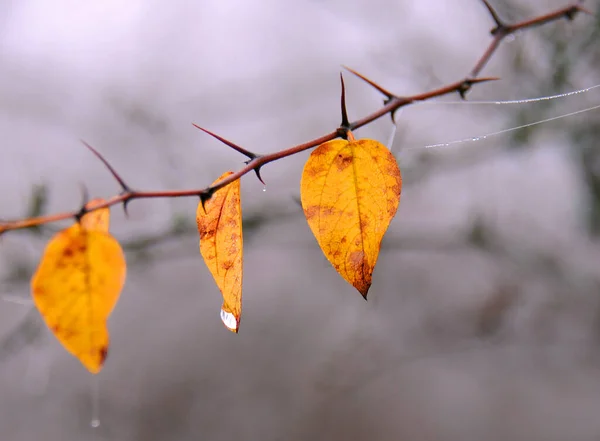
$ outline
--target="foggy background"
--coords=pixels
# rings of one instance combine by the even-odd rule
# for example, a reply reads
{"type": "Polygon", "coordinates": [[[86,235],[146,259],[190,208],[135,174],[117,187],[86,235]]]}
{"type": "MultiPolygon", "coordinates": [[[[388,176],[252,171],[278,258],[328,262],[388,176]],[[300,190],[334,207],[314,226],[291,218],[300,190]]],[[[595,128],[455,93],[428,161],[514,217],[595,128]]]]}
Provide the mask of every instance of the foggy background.
{"type": "MultiPolygon", "coordinates": [[[[227,331],[219,320],[221,296],[200,256],[195,222],[196,198],[133,201],[126,220],[119,206],[112,209],[112,232],[127,250],[128,277],[121,299],[110,319],[111,347],[103,373],[94,378],[51,337],[29,300],[29,280],[49,238],[62,224],[4,235],[0,240],[0,433],[1,441],[151,440],[600,440],[600,159],[598,110],[477,141],[434,150],[423,146],[475,137],[599,104],[599,90],[565,98],[522,105],[417,104],[401,110],[393,148],[405,179],[399,211],[386,234],[367,302],[331,268],[311,234],[296,199],[307,152],[269,164],[262,171],[266,192],[251,173],[242,179],[245,246],[243,315],[239,336],[227,331]],[[100,428],[89,426],[93,416],[100,417],[100,428]]],[[[120,190],[105,168],[78,140],[83,139],[100,151],[133,188],[148,190],[202,188],[228,170],[242,168],[244,158],[191,126],[195,122],[255,152],[272,152],[325,134],[339,125],[339,71],[344,63],[401,96],[418,93],[464,78],[487,47],[493,23],[480,1],[315,0],[311,1],[147,1],[1,0],[0,5],[0,219],[78,209],[84,184],[92,197],[108,197],[120,190]]],[[[596,17],[578,15],[573,22],[563,20],[521,33],[503,45],[481,75],[502,76],[502,81],[476,86],[468,96],[471,101],[520,99],[572,91],[600,83],[600,23],[596,17]]],[[[346,79],[349,118],[361,117],[381,106],[382,96],[347,72],[346,79]]],[[[509,23],[567,5],[562,0],[500,1],[492,2],[509,23]]],[[[388,117],[354,133],[387,143],[393,128],[388,117]]]]}

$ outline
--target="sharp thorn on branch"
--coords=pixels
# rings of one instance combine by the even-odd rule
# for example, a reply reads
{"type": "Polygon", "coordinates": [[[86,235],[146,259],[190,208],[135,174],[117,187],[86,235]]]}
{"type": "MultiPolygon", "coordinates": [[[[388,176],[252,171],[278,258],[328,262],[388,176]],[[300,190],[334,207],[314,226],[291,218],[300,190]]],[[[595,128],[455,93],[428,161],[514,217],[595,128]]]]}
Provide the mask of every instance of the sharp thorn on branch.
{"type": "Polygon", "coordinates": [[[119,175],[116,171],[110,164],[99,152],[86,142],[83,140],[80,141],[102,162],[106,167],[121,187],[123,193],[131,192],[131,189],[119,175]]]}
{"type": "MultiPolygon", "coordinates": [[[[393,123],[394,124],[396,124],[395,116],[397,111],[401,108],[397,107],[390,112],[390,116],[393,123]]],[[[398,100],[398,98],[394,97],[387,99],[384,102],[384,106],[386,106],[391,102],[395,100],[398,100]]]]}
{"type": "MultiPolygon", "coordinates": [[[[263,181],[261,176],[260,174],[260,170],[262,166],[263,165],[259,165],[253,169],[257,177],[262,184],[266,186],[265,182],[263,181]]],[[[263,156],[261,155],[256,155],[256,157],[243,162],[247,165],[248,165],[254,160],[259,158],[263,156]]]]}
{"type": "Polygon", "coordinates": [[[258,155],[237,145],[230,141],[229,141],[222,137],[204,128],[197,125],[197,124],[193,123],[193,126],[199,129],[209,135],[220,141],[231,148],[246,156],[251,160],[256,158],[258,155]]]}
{"type": "Polygon", "coordinates": [[[128,217],[129,219],[128,206],[128,205],[131,200],[130,198],[126,198],[128,199],[124,199],[122,203],[123,211],[127,219],[128,217]]]}
{"type": "Polygon", "coordinates": [[[491,34],[494,35],[500,31],[500,29],[504,29],[507,27],[506,26],[500,18],[495,10],[490,4],[487,0],[482,0],[483,3],[487,9],[496,25],[496,26],[493,30],[492,28],[491,34]]]}
{"type": "Polygon", "coordinates": [[[388,100],[395,98],[395,95],[385,89],[373,81],[369,79],[363,75],[352,69],[344,65],[342,67],[347,70],[373,87],[381,93],[386,96],[388,100]]]}
{"type": "Polygon", "coordinates": [[[495,81],[500,80],[500,77],[485,77],[481,78],[469,78],[465,80],[466,83],[467,81],[470,85],[484,82],[495,81]]]}
{"type": "Polygon", "coordinates": [[[211,198],[213,193],[214,193],[214,190],[210,189],[206,189],[208,190],[202,190],[199,194],[200,201],[203,209],[206,214],[205,202],[206,203],[211,198]]]}
{"type": "Polygon", "coordinates": [[[482,78],[468,78],[464,79],[462,83],[458,86],[457,90],[462,100],[466,99],[466,95],[470,90],[473,84],[481,83],[491,81],[495,81],[501,79],[498,77],[486,77],[482,78]]]}
{"type": "Polygon", "coordinates": [[[341,110],[342,120],[340,126],[340,127],[345,129],[348,130],[350,129],[350,125],[347,112],[346,103],[345,85],[342,73],[340,73],[341,87],[341,110]]]}
{"type": "Polygon", "coordinates": [[[593,12],[586,8],[582,5],[583,1],[579,1],[579,2],[566,11],[564,15],[569,20],[573,20],[575,17],[577,13],[582,12],[580,13],[585,13],[592,16],[594,15],[593,12]]]}
{"type": "Polygon", "coordinates": [[[89,201],[89,194],[86,186],[82,183],[80,183],[80,188],[82,195],[82,201],[80,209],[76,212],[74,216],[76,221],[79,222],[81,219],[88,211],[87,205],[89,201]]]}
{"type": "Polygon", "coordinates": [[[266,187],[266,183],[263,180],[260,173],[261,166],[259,166],[255,168],[254,171],[256,175],[256,176],[261,183],[266,187]]]}

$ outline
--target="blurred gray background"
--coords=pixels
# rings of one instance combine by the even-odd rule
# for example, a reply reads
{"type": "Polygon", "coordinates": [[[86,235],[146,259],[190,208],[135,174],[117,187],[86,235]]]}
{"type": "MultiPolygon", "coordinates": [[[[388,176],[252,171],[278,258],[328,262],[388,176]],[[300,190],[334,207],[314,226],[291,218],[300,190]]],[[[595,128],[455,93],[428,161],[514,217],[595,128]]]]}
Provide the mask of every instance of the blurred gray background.
{"type": "MultiPolygon", "coordinates": [[[[402,110],[393,147],[405,178],[400,208],[384,240],[368,303],[333,271],[319,250],[298,205],[300,175],[308,152],[265,166],[266,192],[252,174],[242,180],[245,229],[244,313],[239,336],[228,332],[219,321],[220,295],[199,255],[194,199],[133,201],[127,220],[118,206],[113,211],[112,231],[127,249],[128,278],[121,300],[109,322],[111,349],[103,372],[94,378],[53,339],[30,304],[28,282],[49,237],[63,224],[3,235],[0,242],[0,433],[1,441],[151,440],[600,440],[600,148],[600,114],[597,110],[477,141],[434,150],[421,147],[482,135],[599,104],[599,90],[570,97],[524,105],[421,104],[402,110]],[[100,417],[100,427],[90,427],[92,417],[100,417]]],[[[242,167],[244,158],[191,126],[195,122],[253,151],[272,152],[321,135],[339,125],[339,71],[344,63],[400,95],[418,93],[465,77],[488,44],[492,21],[479,1],[314,0],[310,1],[147,1],[1,0],[0,5],[0,127],[3,137],[0,164],[0,219],[79,208],[82,183],[92,196],[107,197],[120,190],[105,169],[78,140],[82,138],[102,152],[132,187],[149,190],[205,187],[226,170],[242,167]]],[[[582,15],[522,33],[504,44],[482,74],[501,76],[503,80],[473,88],[469,100],[519,99],[572,91],[600,83],[599,19],[582,15]]],[[[350,117],[354,119],[378,108],[383,97],[349,74],[345,76],[350,117]]],[[[527,18],[566,5],[562,0],[492,1],[508,21],[527,18]]],[[[387,142],[393,130],[388,117],[355,133],[387,142]]]]}

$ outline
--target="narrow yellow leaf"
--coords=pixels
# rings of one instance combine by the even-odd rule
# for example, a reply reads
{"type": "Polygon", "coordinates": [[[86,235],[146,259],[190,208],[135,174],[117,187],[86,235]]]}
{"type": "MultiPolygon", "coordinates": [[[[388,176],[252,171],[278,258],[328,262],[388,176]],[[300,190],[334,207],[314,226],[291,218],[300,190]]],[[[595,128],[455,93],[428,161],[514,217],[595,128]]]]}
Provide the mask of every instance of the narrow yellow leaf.
{"type": "MultiPolygon", "coordinates": [[[[209,200],[205,202],[204,208],[199,202],[196,215],[198,229],[200,236],[200,252],[215,281],[223,296],[223,302],[220,314],[221,319],[225,326],[233,332],[238,333],[241,318],[242,306],[243,247],[241,202],[240,191],[240,180],[238,179],[215,192],[209,200]]],[[[213,183],[216,183],[233,173],[227,172],[213,183]]]]}
{"type": "Polygon", "coordinates": [[[119,244],[108,232],[109,209],[105,208],[83,216],[80,222],[56,234],[48,244],[31,282],[33,300],[47,325],[64,347],[82,363],[92,373],[99,373],[107,356],[109,345],[109,337],[106,322],[117,302],[126,277],[126,264],[123,252],[119,244]],[[93,228],[88,230],[86,226],[93,228]]]}
{"type": "Polygon", "coordinates": [[[301,181],[301,201],[307,221],[323,252],[338,273],[366,298],[371,284],[373,270],[377,261],[382,239],[398,208],[402,184],[400,172],[395,158],[385,146],[375,140],[363,139],[359,140],[332,140],[321,145],[312,152],[304,168],[301,181]]]}

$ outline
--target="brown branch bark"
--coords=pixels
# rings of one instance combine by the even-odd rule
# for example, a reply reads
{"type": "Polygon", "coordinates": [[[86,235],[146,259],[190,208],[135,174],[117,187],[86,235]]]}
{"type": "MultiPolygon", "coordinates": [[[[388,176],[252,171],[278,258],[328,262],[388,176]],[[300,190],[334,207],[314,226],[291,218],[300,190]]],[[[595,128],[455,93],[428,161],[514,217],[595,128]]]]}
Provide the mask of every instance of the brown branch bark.
{"type": "Polygon", "coordinates": [[[405,97],[397,97],[365,77],[349,69],[353,73],[367,82],[386,96],[385,104],[382,108],[353,122],[349,122],[344,118],[339,128],[316,139],[273,153],[262,155],[255,154],[197,126],[249,158],[244,167],[216,184],[202,189],[157,191],[153,192],[133,190],[125,182],[99,153],[88,145],[90,149],[107,167],[122,189],[121,193],[111,197],[103,203],[86,210],[85,206],[75,211],[45,215],[37,217],[8,221],[0,221],[0,234],[7,231],[27,228],[73,218],[78,219],[87,212],[123,203],[124,209],[131,200],[157,198],[198,197],[204,202],[217,190],[240,178],[251,171],[255,172],[260,180],[260,169],[266,164],[304,151],[339,137],[346,137],[349,130],[354,130],[364,126],[388,114],[393,117],[396,110],[413,102],[426,100],[452,93],[458,93],[464,98],[473,84],[498,79],[496,78],[477,78],[494,54],[504,38],[516,32],[565,18],[571,21],[578,12],[591,13],[579,2],[571,3],[563,8],[526,20],[511,24],[505,24],[487,1],[482,0],[495,23],[495,27],[491,30],[492,40],[484,53],[478,60],[468,76],[464,79],[440,88],[423,93],[405,97]]]}

